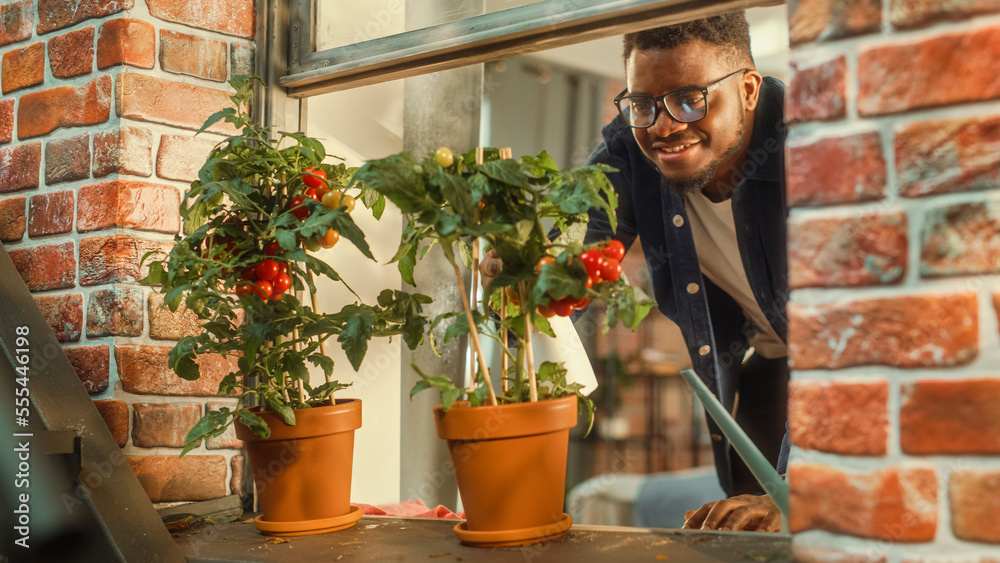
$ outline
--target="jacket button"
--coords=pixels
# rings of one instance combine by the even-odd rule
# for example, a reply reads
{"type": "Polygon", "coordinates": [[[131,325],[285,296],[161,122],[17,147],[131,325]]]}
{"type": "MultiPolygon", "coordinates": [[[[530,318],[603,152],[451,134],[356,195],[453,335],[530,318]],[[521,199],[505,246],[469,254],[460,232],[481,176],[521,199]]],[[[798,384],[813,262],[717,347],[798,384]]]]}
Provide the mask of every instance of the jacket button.
{"type": "Polygon", "coordinates": [[[696,283],[691,283],[687,285],[687,292],[692,295],[698,293],[699,289],[699,285],[696,283]]]}
{"type": "Polygon", "coordinates": [[[717,442],[722,441],[723,437],[722,435],[714,433],[712,433],[711,436],[712,440],[717,442]]]}
{"type": "Polygon", "coordinates": [[[709,354],[711,352],[711,348],[709,345],[705,345],[701,347],[700,347],[698,351],[701,356],[705,356],[709,354]]]}
{"type": "Polygon", "coordinates": [[[675,227],[682,227],[684,224],[684,218],[680,215],[675,215],[672,220],[675,227]]]}

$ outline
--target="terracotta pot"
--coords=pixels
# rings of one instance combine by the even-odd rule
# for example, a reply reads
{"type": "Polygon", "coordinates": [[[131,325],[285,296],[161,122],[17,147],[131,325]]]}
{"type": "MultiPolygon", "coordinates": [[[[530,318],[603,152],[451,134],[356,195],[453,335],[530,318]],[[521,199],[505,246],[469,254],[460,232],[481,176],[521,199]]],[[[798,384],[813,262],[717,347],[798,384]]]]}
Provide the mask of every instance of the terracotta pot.
{"type": "Polygon", "coordinates": [[[339,399],[336,404],[296,410],[296,425],[289,426],[273,413],[261,410],[254,411],[265,420],[272,433],[267,439],[259,437],[244,425],[236,423],[236,436],[244,442],[257,491],[262,514],[255,522],[259,530],[268,535],[304,535],[322,533],[352,526],[361,516],[360,510],[350,505],[354,436],[354,431],[361,427],[361,401],[356,399],[339,399]]]}
{"type": "Polygon", "coordinates": [[[577,425],[577,400],[574,395],[553,400],[495,406],[470,407],[467,402],[456,402],[446,414],[439,405],[433,409],[438,437],[447,440],[467,520],[455,528],[456,534],[464,543],[487,546],[508,545],[526,545],[561,535],[571,524],[569,516],[563,513],[569,429],[577,425]]]}

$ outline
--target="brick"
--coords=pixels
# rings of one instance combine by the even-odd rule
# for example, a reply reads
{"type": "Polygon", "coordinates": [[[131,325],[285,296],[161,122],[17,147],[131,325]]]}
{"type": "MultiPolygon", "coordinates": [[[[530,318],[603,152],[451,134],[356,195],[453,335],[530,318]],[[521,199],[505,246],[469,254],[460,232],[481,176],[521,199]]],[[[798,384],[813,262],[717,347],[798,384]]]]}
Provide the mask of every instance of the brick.
{"type": "Polygon", "coordinates": [[[789,0],[789,16],[790,42],[794,44],[811,41],[826,41],[880,31],[882,19],[882,9],[881,0],[854,0],[843,2],[831,2],[824,0],[789,0]]]}
{"type": "Polygon", "coordinates": [[[184,307],[183,301],[175,313],[164,302],[164,295],[154,292],[149,295],[148,306],[148,311],[150,322],[150,338],[164,340],[178,340],[187,336],[197,336],[201,331],[199,320],[194,312],[184,307]]]}
{"type": "Polygon", "coordinates": [[[958,120],[932,120],[897,125],[895,139],[896,167],[902,196],[913,197],[941,194],[959,191],[992,189],[1000,187],[1000,116],[958,120]]]}
{"type": "Polygon", "coordinates": [[[786,184],[788,204],[794,207],[808,205],[854,203],[883,199],[886,186],[886,165],[878,132],[868,132],[852,136],[826,138],[807,143],[790,143],[787,148],[787,180],[786,184]]]}
{"type": "Polygon", "coordinates": [[[903,368],[952,366],[968,363],[978,355],[978,305],[975,293],[958,293],[945,295],[912,295],[853,301],[844,300],[818,306],[808,307],[793,303],[789,304],[789,361],[792,369],[838,369],[860,365],[885,365],[903,368]]]}
{"type": "Polygon", "coordinates": [[[150,23],[139,20],[123,18],[106,21],[101,25],[97,41],[96,59],[98,69],[103,70],[116,65],[126,65],[139,68],[152,69],[155,64],[155,32],[153,27],[150,23]]]}
{"type": "Polygon", "coordinates": [[[34,6],[32,0],[24,0],[0,5],[0,46],[31,39],[34,22],[34,6]]]}
{"type": "Polygon", "coordinates": [[[14,113],[14,99],[0,100],[0,144],[8,143],[12,141],[13,137],[14,113]]]}
{"type": "Polygon", "coordinates": [[[167,502],[207,500],[227,495],[226,481],[228,476],[226,459],[220,455],[207,456],[188,455],[182,458],[172,455],[158,455],[154,456],[126,456],[132,469],[152,502],[167,502]]]}
{"type": "Polygon", "coordinates": [[[937,0],[892,0],[890,16],[893,25],[900,29],[910,29],[944,21],[950,21],[966,19],[979,15],[1000,12],[1000,0],[951,0],[944,2],[937,0]]]}
{"type": "Polygon", "coordinates": [[[214,0],[147,0],[150,13],[154,17],[199,28],[252,39],[255,29],[255,9],[253,0],[233,0],[226,2],[214,0]]]}
{"type": "Polygon", "coordinates": [[[995,73],[995,62],[1000,56],[1000,27],[994,27],[938,36],[918,42],[892,44],[870,48],[859,53],[859,81],[858,110],[861,115],[882,115],[924,108],[1000,98],[1000,73],[995,73]],[[907,72],[898,72],[903,67],[907,72]]]}
{"type": "Polygon", "coordinates": [[[59,342],[79,342],[83,321],[83,299],[81,294],[67,294],[65,295],[50,295],[33,297],[36,303],[59,342]]]}
{"type": "Polygon", "coordinates": [[[39,180],[42,146],[40,142],[23,144],[0,150],[0,193],[3,193],[35,188],[39,187],[39,180]]]}
{"type": "Polygon", "coordinates": [[[71,232],[72,228],[74,212],[74,195],[72,190],[63,190],[65,191],[35,195],[30,198],[28,230],[29,236],[34,237],[71,232]]]}
{"type": "Polygon", "coordinates": [[[133,420],[132,437],[133,445],[140,447],[183,447],[187,433],[198,421],[202,415],[202,405],[195,403],[172,404],[158,403],[133,403],[133,420]]]}
{"type": "Polygon", "coordinates": [[[952,529],[956,537],[965,541],[1000,543],[1000,519],[996,518],[1000,511],[1000,470],[957,469],[951,473],[949,480],[949,502],[952,514],[952,529]]]}
{"type": "Polygon", "coordinates": [[[156,160],[157,176],[166,179],[190,182],[198,179],[198,172],[205,163],[216,143],[192,137],[162,134],[156,160]]]}
{"type": "MultiPolygon", "coordinates": [[[[206,440],[206,447],[209,449],[241,449],[244,443],[236,437],[235,429],[235,425],[230,425],[222,435],[215,437],[211,437],[206,440]]],[[[229,407],[232,410],[234,406],[232,403],[227,403],[215,401],[210,401],[206,403],[206,411],[216,410],[220,410],[225,407],[229,407]]]]}
{"type": "Polygon", "coordinates": [[[44,81],[45,55],[45,42],[39,42],[29,46],[4,53],[2,60],[0,73],[3,93],[7,94],[13,91],[38,85],[44,81]]]}
{"type": "Polygon", "coordinates": [[[922,232],[921,263],[921,276],[926,277],[978,274],[1000,272],[1000,202],[966,203],[934,208],[927,211],[922,232]]]}
{"type": "Polygon", "coordinates": [[[230,58],[231,72],[233,76],[245,75],[252,76],[256,74],[255,69],[255,46],[232,43],[230,47],[230,58]]]}
{"type": "Polygon", "coordinates": [[[888,382],[837,382],[792,380],[789,389],[789,427],[791,443],[801,448],[845,455],[883,455],[887,452],[888,434],[888,382]]]}
{"type": "Polygon", "coordinates": [[[134,0],[81,0],[70,2],[63,0],[38,0],[38,8],[39,22],[36,31],[41,34],[68,27],[91,18],[100,18],[134,8],[134,0]]]}
{"type": "Polygon", "coordinates": [[[18,105],[17,123],[18,137],[23,139],[46,135],[61,127],[87,126],[105,122],[110,118],[112,85],[112,77],[103,74],[83,86],[60,86],[26,94],[22,96],[18,105]]]}
{"type": "Polygon", "coordinates": [[[128,436],[129,413],[127,404],[122,401],[110,399],[103,399],[94,401],[95,406],[107,425],[119,447],[123,447],[127,444],[128,436]]]}
{"type": "Polygon", "coordinates": [[[245,459],[243,455],[234,455],[231,460],[232,475],[229,482],[230,494],[243,496],[247,495],[245,475],[245,459]]]}
{"type": "Polygon", "coordinates": [[[100,394],[107,390],[109,383],[109,374],[110,352],[109,346],[105,345],[98,346],[84,346],[63,348],[65,353],[81,381],[86,391],[90,394],[100,394]]]}
{"type": "Polygon", "coordinates": [[[25,214],[26,196],[20,196],[4,199],[0,199],[0,241],[5,242],[11,242],[20,241],[23,237],[26,227],[26,216],[25,214]]]}
{"type": "Polygon", "coordinates": [[[93,26],[52,37],[48,42],[49,62],[52,74],[56,78],[69,78],[88,74],[94,70],[94,46],[95,28],[93,26]]]}
{"type": "Polygon", "coordinates": [[[90,294],[88,301],[87,320],[87,337],[112,336],[141,336],[143,331],[143,293],[142,289],[113,288],[97,290],[90,294]]]}
{"type": "Polygon", "coordinates": [[[167,30],[160,30],[160,66],[164,71],[198,77],[221,82],[226,82],[228,65],[227,56],[227,43],[225,42],[167,30]]]}
{"type": "Polygon", "coordinates": [[[842,55],[834,59],[810,66],[805,66],[803,62],[791,61],[791,76],[788,88],[786,111],[786,120],[790,123],[841,119],[846,116],[846,77],[847,73],[846,58],[842,55]]]}
{"type": "Polygon", "coordinates": [[[177,233],[180,228],[180,217],[179,213],[180,197],[179,191],[173,187],[126,180],[113,180],[81,187],[79,194],[78,219],[78,231],[83,232],[114,227],[129,227],[141,230],[169,233],[177,233]]]}
{"type": "MultiPolygon", "coordinates": [[[[232,105],[227,92],[199,86],[178,83],[156,77],[134,74],[120,74],[116,83],[115,94],[117,113],[120,117],[194,130],[199,130],[208,117],[220,110],[232,105]]],[[[220,121],[209,128],[209,131],[231,134],[237,132],[231,125],[220,121]]]]}
{"type": "Polygon", "coordinates": [[[1000,419],[995,415],[1000,408],[1000,379],[987,379],[941,380],[926,380],[904,383],[901,388],[900,439],[902,450],[906,453],[915,455],[961,453],[966,454],[1000,454],[1000,419]]]}
{"type": "Polygon", "coordinates": [[[46,184],[51,185],[57,183],[86,179],[90,178],[90,140],[89,133],[84,133],[76,136],[45,142],[45,178],[46,184]]]}
{"type": "Polygon", "coordinates": [[[152,133],[147,129],[128,126],[124,126],[111,131],[95,133],[94,141],[93,173],[95,178],[105,177],[111,174],[132,175],[148,177],[152,175],[152,133]]]}
{"type": "Polygon", "coordinates": [[[906,271],[908,250],[906,214],[902,211],[888,214],[840,218],[829,217],[813,218],[799,215],[789,219],[788,236],[789,283],[792,288],[823,286],[844,286],[890,284],[901,282],[906,271]]]}
{"type": "Polygon", "coordinates": [[[227,374],[239,370],[236,358],[225,359],[217,355],[208,355],[197,360],[202,375],[198,380],[190,381],[181,378],[168,367],[168,355],[170,348],[157,346],[135,345],[117,345],[114,352],[119,375],[124,391],[137,394],[206,396],[217,396],[219,383],[227,374]]]}
{"type": "Polygon", "coordinates": [[[159,243],[125,235],[106,236],[85,238],[80,241],[80,263],[81,285],[87,286],[114,283],[134,283],[146,275],[148,268],[144,266],[140,269],[140,261],[146,252],[153,250],[168,252],[172,245],[167,243],[159,243]]]}
{"type": "Polygon", "coordinates": [[[75,287],[76,269],[76,261],[73,241],[24,248],[8,249],[10,257],[30,291],[40,291],[56,289],[66,289],[75,287]]]}
{"type": "Polygon", "coordinates": [[[929,541],[934,539],[938,519],[937,479],[933,468],[918,466],[891,467],[873,472],[847,472],[819,464],[793,463],[789,465],[790,501],[790,530],[795,533],[811,530],[818,530],[897,542],[929,541]]]}

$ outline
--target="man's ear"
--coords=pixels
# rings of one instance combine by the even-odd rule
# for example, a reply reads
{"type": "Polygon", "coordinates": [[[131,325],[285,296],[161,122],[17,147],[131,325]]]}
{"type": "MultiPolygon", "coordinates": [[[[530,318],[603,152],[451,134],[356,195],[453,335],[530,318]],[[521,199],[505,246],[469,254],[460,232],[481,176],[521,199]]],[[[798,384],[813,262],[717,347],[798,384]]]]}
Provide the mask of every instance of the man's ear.
{"type": "Polygon", "coordinates": [[[760,90],[763,78],[761,74],[754,69],[750,69],[743,76],[741,84],[741,89],[744,105],[744,111],[754,111],[758,101],[760,90]]]}

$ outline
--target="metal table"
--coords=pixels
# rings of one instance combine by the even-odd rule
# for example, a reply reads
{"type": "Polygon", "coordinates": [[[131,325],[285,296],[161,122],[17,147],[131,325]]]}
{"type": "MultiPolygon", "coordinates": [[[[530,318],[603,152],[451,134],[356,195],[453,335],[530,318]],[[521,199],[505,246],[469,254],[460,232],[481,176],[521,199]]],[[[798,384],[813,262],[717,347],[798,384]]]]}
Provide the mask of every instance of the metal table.
{"type": "Polygon", "coordinates": [[[790,536],[782,534],[739,532],[706,532],[682,530],[593,526],[575,526],[561,539],[532,546],[509,548],[480,548],[461,545],[451,530],[458,520],[365,516],[353,528],[328,534],[285,538],[273,538],[261,535],[249,519],[222,525],[207,525],[176,534],[177,544],[190,563],[227,562],[328,562],[339,561],[347,563],[410,561],[491,563],[496,562],[554,562],[595,563],[672,561],[688,563],[729,561],[792,562],[790,536]]]}

